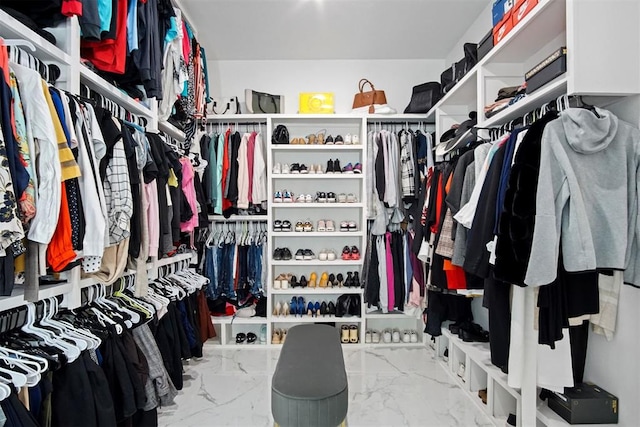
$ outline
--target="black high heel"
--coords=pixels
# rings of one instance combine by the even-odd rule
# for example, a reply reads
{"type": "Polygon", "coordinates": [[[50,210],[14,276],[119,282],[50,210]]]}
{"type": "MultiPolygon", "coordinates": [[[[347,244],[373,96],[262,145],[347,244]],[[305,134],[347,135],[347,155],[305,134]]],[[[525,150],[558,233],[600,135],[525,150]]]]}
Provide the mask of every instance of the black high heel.
{"type": "Polygon", "coordinates": [[[329,276],[329,283],[330,287],[332,287],[336,286],[335,281],[335,276],[332,272],[329,276]]]}
{"type": "Polygon", "coordinates": [[[344,277],[340,272],[337,276],[337,286],[341,287],[344,286],[344,277]]]}
{"type": "Polygon", "coordinates": [[[290,287],[294,288],[298,286],[297,277],[294,275],[293,274],[290,280],[290,287]]]}
{"type": "Polygon", "coordinates": [[[308,284],[306,277],[304,276],[305,275],[301,276],[299,284],[300,287],[304,287],[306,288],[308,284]]]}
{"type": "Polygon", "coordinates": [[[354,286],[354,282],[352,274],[352,272],[347,272],[347,277],[345,281],[345,286],[348,287],[352,287],[354,286]]]}
{"type": "Polygon", "coordinates": [[[333,301],[330,301],[328,304],[327,310],[329,315],[333,315],[333,317],[336,313],[336,307],[333,301]]]}
{"type": "Polygon", "coordinates": [[[326,316],[328,312],[327,303],[324,301],[323,301],[320,306],[320,313],[322,316],[326,316]]]}
{"type": "Polygon", "coordinates": [[[356,270],[353,277],[354,287],[360,288],[361,286],[359,276],[359,274],[356,270]]]}

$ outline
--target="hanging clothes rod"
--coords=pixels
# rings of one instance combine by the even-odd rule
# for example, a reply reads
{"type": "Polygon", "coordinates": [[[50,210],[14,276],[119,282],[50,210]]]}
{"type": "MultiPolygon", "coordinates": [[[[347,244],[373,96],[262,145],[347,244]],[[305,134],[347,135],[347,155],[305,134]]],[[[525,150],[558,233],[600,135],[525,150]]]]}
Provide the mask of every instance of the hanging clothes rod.
{"type": "Polygon", "coordinates": [[[5,46],[25,47],[34,52],[36,51],[34,44],[29,41],[21,39],[6,39],[0,38],[0,39],[5,46]]]}
{"type": "Polygon", "coordinates": [[[209,216],[209,220],[215,223],[223,223],[246,222],[267,222],[266,216],[262,217],[258,216],[234,216],[227,218],[221,216],[215,215],[213,216],[209,216]]]}
{"type": "Polygon", "coordinates": [[[432,125],[435,123],[429,123],[425,121],[417,121],[413,120],[415,121],[373,121],[368,123],[371,125],[407,125],[407,124],[412,125],[432,125]]]}

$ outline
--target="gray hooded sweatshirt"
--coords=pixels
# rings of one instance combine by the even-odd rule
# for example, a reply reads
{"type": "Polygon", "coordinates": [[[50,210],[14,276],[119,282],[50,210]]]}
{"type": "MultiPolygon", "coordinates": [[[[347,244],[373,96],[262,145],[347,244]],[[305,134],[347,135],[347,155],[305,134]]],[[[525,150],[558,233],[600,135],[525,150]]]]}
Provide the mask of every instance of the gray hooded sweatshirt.
{"type": "Polygon", "coordinates": [[[560,117],[547,125],[542,136],[540,169],[536,203],[536,214],[532,248],[525,283],[531,286],[542,286],[550,283],[556,278],[560,243],[562,247],[564,266],[570,272],[593,270],[597,268],[622,270],[630,267],[625,274],[625,282],[640,285],[640,263],[638,259],[638,241],[640,234],[638,219],[638,189],[640,157],[640,131],[619,119],[609,111],[597,109],[600,118],[587,109],[572,108],[563,112],[560,117]]]}

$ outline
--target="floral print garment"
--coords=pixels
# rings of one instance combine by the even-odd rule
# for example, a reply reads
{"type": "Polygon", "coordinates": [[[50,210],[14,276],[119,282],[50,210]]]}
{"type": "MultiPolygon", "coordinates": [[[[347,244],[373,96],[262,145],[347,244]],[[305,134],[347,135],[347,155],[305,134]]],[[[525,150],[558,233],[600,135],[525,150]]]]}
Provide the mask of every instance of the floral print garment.
{"type": "MultiPolygon", "coordinates": [[[[13,190],[13,186],[6,149],[5,141],[0,137],[0,250],[3,256],[7,248],[8,248],[15,242],[21,240],[25,234],[22,224],[18,217],[17,210],[17,201],[13,190]]],[[[0,129],[0,136],[2,134],[0,129]]]]}
{"type": "Polygon", "coordinates": [[[12,93],[12,104],[15,120],[15,133],[18,144],[20,159],[27,171],[30,178],[26,189],[19,202],[20,217],[25,227],[35,215],[36,211],[35,198],[35,175],[29,147],[26,123],[22,102],[20,96],[18,84],[14,74],[11,73],[10,85],[12,93]]]}

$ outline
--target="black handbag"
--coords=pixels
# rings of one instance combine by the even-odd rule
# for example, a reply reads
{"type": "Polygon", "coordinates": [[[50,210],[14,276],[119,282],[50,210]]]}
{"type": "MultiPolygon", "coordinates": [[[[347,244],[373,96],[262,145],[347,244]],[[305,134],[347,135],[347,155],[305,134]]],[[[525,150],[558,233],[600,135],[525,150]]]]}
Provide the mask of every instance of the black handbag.
{"type": "Polygon", "coordinates": [[[273,132],[271,140],[273,145],[274,144],[289,144],[289,133],[287,128],[283,125],[277,125],[273,132]]]}
{"type": "Polygon", "coordinates": [[[441,74],[441,82],[442,94],[445,94],[449,92],[465,74],[465,58],[462,58],[447,69],[441,74]]]}
{"type": "Polygon", "coordinates": [[[441,96],[441,84],[437,82],[428,82],[413,87],[411,99],[407,107],[405,108],[404,113],[427,113],[439,100],[441,96]]]}
{"type": "Polygon", "coordinates": [[[478,63],[478,53],[477,55],[478,44],[474,43],[466,43],[463,45],[465,64],[464,76],[478,63]]]}

